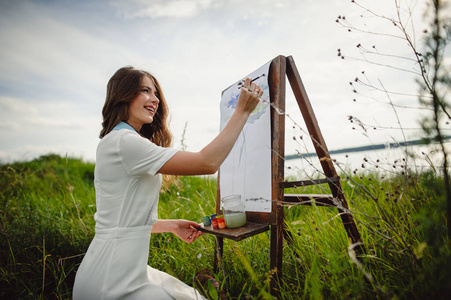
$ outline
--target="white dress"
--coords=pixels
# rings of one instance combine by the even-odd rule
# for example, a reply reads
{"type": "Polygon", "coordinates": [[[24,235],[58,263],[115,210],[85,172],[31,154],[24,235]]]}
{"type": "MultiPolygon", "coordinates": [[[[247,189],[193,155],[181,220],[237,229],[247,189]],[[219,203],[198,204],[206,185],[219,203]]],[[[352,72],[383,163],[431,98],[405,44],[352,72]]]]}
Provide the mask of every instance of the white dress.
{"type": "Polygon", "coordinates": [[[147,265],[149,252],[150,233],[153,224],[157,222],[158,201],[162,178],[158,171],[178,150],[160,147],[143,138],[126,123],[121,123],[99,142],[96,155],[95,182],[97,212],[94,217],[96,221],[95,235],[77,272],[73,290],[73,299],[121,299],[125,300],[160,299],[204,299],[196,290],[170,275],[147,265]]]}

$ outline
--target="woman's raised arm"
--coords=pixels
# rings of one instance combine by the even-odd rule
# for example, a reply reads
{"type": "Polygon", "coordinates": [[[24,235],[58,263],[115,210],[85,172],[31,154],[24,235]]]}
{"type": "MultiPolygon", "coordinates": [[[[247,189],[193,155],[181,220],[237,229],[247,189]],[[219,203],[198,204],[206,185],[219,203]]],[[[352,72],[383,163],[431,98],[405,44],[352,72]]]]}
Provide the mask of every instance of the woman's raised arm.
{"type": "Polygon", "coordinates": [[[251,78],[247,78],[241,91],[238,100],[236,109],[231,118],[225,127],[214,140],[198,152],[179,151],[169,160],[165,163],[159,171],[159,173],[171,175],[193,175],[212,174],[217,171],[230,152],[234,145],[249,116],[259,102],[259,98],[263,93],[262,89],[251,82],[251,78]]]}

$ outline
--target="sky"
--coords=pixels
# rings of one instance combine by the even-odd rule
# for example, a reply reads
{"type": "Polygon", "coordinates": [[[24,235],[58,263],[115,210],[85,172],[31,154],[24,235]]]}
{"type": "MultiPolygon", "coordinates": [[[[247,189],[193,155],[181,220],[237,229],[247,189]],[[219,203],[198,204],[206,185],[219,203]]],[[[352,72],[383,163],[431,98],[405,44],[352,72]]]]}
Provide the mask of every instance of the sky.
{"type": "MultiPolygon", "coordinates": [[[[362,49],[375,49],[379,52],[411,57],[412,52],[403,39],[366,33],[347,29],[335,21],[345,15],[345,22],[372,32],[384,32],[399,37],[400,31],[388,21],[376,17],[351,1],[317,0],[147,0],[84,0],[76,1],[62,0],[22,1],[0,0],[0,162],[23,161],[52,153],[93,162],[101,128],[101,112],[108,80],[116,70],[125,65],[147,70],[156,76],[162,85],[170,109],[174,146],[198,152],[219,133],[219,107],[222,90],[279,55],[293,56],[329,150],[419,138],[420,133],[418,120],[425,110],[418,110],[418,86],[415,81],[416,62],[386,56],[363,54],[362,49]],[[351,115],[370,125],[367,132],[348,120],[351,115]],[[356,77],[377,87],[401,94],[388,94],[354,81],[356,77]],[[377,64],[396,66],[410,72],[402,71],[377,64]],[[338,48],[345,58],[338,57],[338,48]]],[[[287,81],[287,100],[286,154],[311,151],[307,139],[300,140],[308,135],[287,81]]],[[[410,2],[413,10],[412,23],[406,22],[417,46],[421,47],[422,30],[427,27],[423,18],[424,0],[401,1],[403,17],[410,2]]],[[[369,6],[375,13],[389,17],[395,16],[396,11],[393,0],[380,0],[375,7],[373,1],[356,1],[369,6]]]]}

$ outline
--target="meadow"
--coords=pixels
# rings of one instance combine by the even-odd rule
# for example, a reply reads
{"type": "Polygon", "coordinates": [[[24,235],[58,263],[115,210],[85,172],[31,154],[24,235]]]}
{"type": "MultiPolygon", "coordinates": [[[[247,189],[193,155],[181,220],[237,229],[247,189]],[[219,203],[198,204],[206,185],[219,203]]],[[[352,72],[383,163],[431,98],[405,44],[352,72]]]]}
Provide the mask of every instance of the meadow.
{"type": "MultiPolygon", "coordinates": [[[[343,188],[348,200],[362,238],[364,253],[357,255],[352,249],[336,209],[316,206],[290,206],[285,208],[287,226],[292,234],[292,243],[285,242],[283,258],[283,277],[278,286],[281,299],[443,299],[451,297],[451,263],[450,240],[446,227],[446,204],[442,179],[435,169],[418,172],[405,170],[385,177],[376,172],[356,171],[341,175],[343,188]]],[[[53,155],[46,155],[32,161],[0,165],[0,299],[70,299],[75,272],[94,234],[95,194],[93,184],[94,165],[81,160],[53,155]]],[[[224,272],[214,274],[232,299],[271,299],[269,287],[269,232],[237,242],[226,240],[224,244],[224,272]]],[[[152,234],[149,265],[173,275],[192,286],[195,272],[205,268],[211,269],[213,264],[214,238],[205,234],[190,246],[169,234],[152,234]]],[[[182,218],[201,222],[201,218],[214,212],[216,189],[216,177],[178,177],[160,193],[159,218],[182,218]]],[[[319,192],[317,187],[309,187],[296,193],[319,192]]]]}

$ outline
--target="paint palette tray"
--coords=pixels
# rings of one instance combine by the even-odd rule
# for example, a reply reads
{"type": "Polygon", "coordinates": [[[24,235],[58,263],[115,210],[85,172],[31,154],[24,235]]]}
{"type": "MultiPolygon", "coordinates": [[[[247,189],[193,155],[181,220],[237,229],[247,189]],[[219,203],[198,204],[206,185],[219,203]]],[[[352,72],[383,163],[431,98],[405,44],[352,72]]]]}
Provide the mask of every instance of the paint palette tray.
{"type": "Polygon", "coordinates": [[[212,234],[219,237],[226,238],[238,241],[269,230],[269,224],[264,224],[249,222],[245,224],[246,225],[236,228],[213,229],[211,225],[207,226],[201,225],[203,226],[198,229],[202,232],[212,234]]]}

